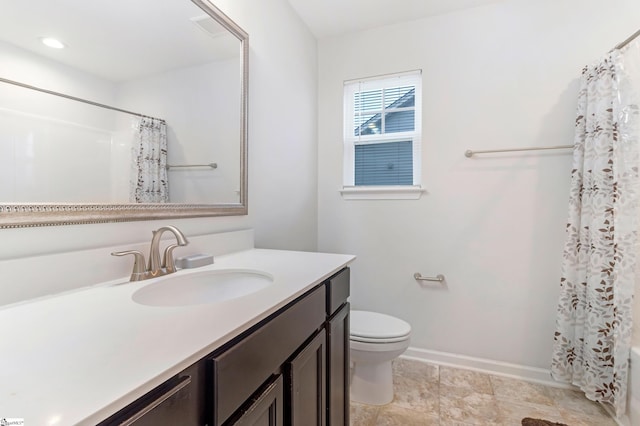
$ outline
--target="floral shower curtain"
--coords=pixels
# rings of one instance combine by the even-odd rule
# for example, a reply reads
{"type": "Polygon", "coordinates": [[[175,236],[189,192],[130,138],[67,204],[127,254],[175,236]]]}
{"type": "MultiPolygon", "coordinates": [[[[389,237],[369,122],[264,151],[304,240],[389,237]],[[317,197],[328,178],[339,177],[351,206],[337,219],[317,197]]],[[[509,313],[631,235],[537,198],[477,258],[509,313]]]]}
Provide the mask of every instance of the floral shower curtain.
{"type": "Polygon", "coordinates": [[[135,124],[136,135],[133,147],[133,165],[131,187],[131,201],[137,203],[169,203],[167,167],[167,147],[166,124],[164,120],[148,117],[141,117],[135,124]]]}
{"type": "Polygon", "coordinates": [[[638,109],[632,85],[625,69],[624,55],[616,49],[607,55],[601,62],[584,68],[579,93],[569,207],[569,215],[563,259],[560,293],[552,362],[552,376],[559,381],[573,384],[581,388],[589,399],[611,404],[618,417],[625,412],[627,384],[632,327],[632,301],[636,276],[636,260],[638,248],[638,152],[638,109]]]}

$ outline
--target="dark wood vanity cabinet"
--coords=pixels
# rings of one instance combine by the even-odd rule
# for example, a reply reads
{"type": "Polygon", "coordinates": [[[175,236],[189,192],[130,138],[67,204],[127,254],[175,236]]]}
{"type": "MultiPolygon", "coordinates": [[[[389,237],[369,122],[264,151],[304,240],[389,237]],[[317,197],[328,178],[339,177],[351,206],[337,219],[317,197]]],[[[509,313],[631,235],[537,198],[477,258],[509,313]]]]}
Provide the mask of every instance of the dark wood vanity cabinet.
{"type": "MultiPolygon", "coordinates": [[[[223,424],[234,424],[226,421],[235,413],[246,409],[245,403],[272,375],[286,373],[288,366],[293,359],[306,348],[305,343],[323,328],[326,316],[325,309],[326,292],[325,285],[320,285],[261,323],[234,339],[229,345],[218,350],[210,358],[213,388],[211,399],[212,403],[212,426],[219,426],[223,424]]],[[[285,401],[290,400],[289,393],[285,382],[285,401]]],[[[286,411],[289,404],[285,404],[286,411]]],[[[286,381],[290,381],[290,375],[286,381]]]]}
{"type": "Polygon", "coordinates": [[[349,364],[349,268],[345,269],[309,291],[127,407],[104,421],[99,425],[212,426],[242,425],[269,426],[344,426],[349,424],[348,374],[349,364]]]}
{"type": "Polygon", "coordinates": [[[347,300],[350,293],[350,282],[349,269],[347,268],[330,278],[327,284],[327,321],[326,325],[327,333],[327,424],[332,425],[349,425],[349,399],[350,335],[349,316],[350,306],[347,300]]]}

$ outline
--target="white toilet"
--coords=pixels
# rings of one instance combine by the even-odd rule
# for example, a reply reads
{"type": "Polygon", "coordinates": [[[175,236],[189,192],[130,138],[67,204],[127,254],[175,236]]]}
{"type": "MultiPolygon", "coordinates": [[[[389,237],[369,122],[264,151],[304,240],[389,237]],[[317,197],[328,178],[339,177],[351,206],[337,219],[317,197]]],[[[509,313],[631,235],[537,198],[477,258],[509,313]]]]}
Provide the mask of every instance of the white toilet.
{"type": "Polygon", "coordinates": [[[366,311],[351,310],[350,315],[350,355],[353,368],[351,376],[350,399],[353,401],[371,405],[383,405],[389,403],[393,400],[392,362],[409,347],[411,327],[408,323],[395,317],[384,314],[366,311]]]}

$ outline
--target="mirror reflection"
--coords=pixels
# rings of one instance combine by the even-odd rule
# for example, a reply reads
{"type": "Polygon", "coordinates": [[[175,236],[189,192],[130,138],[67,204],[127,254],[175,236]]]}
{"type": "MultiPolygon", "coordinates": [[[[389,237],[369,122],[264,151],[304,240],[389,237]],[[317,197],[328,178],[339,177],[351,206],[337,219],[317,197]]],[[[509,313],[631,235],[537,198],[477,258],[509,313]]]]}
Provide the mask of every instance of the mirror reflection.
{"type": "Polygon", "coordinates": [[[43,0],[0,0],[2,11],[0,15],[0,203],[107,203],[176,203],[217,205],[238,204],[242,199],[242,72],[242,42],[189,0],[154,1],[148,0],[123,1],[43,0]]]}

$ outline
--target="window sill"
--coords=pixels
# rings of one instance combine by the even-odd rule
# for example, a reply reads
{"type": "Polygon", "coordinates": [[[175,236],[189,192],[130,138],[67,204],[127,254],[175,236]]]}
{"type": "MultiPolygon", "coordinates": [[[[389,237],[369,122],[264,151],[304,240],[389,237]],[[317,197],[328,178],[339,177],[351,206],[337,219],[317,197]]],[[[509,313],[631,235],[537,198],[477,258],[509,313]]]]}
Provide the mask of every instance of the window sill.
{"type": "Polygon", "coordinates": [[[422,193],[427,192],[419,186],[361,186],[357,187],[353,186],[345,187],[340,191],[344,200],[415,200],[420,199],[422,193]]]}

